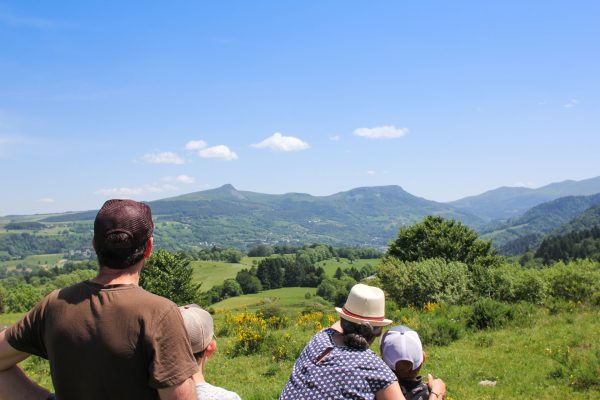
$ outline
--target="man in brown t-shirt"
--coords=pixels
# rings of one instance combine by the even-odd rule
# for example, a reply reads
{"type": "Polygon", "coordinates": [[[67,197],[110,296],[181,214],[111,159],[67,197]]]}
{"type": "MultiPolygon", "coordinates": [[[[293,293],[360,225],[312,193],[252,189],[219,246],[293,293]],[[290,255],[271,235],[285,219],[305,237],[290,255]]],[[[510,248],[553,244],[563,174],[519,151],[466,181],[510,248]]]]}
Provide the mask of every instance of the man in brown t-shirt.
{"type": "Polygon", "coordinates": [[[145,291],[138,286],[140,272],[151,252],[153,224],[150,209],[147,205],[129,200],[108,200],[97,214],[94,224],[94,245],[101,268],[96,278],[51,293],[25,315],[23,319],[0,334],[0,372],[0,397],[26,399],[46,399],[49,393],[33,384],[15,365],[32,354],[48,359],[57,400],[102,400],[113,399],[142,400],[151,399],[172,400],[196,400],[192,375],[198,370],[177,305],[168,300],[145,291]],[[8,379],[14,379],[13,384],[6,385],[8,379]]]}

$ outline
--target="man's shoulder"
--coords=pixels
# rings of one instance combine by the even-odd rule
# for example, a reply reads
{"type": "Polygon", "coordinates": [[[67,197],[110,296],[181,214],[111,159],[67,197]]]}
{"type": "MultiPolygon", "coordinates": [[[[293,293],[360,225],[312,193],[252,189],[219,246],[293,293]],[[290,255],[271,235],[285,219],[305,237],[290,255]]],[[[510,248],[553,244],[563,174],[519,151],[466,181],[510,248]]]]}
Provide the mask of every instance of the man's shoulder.
{"type": "Polygon", "coordinates": [[[87,280],[86,280],[61,289],[58,289],[48,295],[50,301],[56,299],[65,301],[69,303],[77,303],[83,300],[95,297],[109,297],[114,304],[120,304],[121,307],[131,307],[135,308],[139,311],[147,310],[152,311],[154,317],[158,317],[157,313],[162,314],[168,310],[176,309],[177,307],[175,303],[168,299],[145,290],[139,286],[131,284],[111,285],[103,285],[87,280]]]}
{"type": "Polygon", "coordinates": [[[206,382],[196,384],[196,390],[198,398],[204,400],[241,400],[240,396],[236,393],[217,386],[212,385],[206,382]]]}

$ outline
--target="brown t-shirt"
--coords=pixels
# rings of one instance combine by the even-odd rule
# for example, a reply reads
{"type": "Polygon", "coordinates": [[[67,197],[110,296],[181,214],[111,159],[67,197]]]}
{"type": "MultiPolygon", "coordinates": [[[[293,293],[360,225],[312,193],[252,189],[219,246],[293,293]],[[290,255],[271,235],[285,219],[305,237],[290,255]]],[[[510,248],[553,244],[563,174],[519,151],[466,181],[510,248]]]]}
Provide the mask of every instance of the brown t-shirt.
{"type": "Polygon", "coordinates": [[[102,285],[87,281],[50,293],[20,321],[6,331],[8,343],[17,350],[40,356],[49,360],[56,395],[59,400],[158,399],[157,389],[180,384],[195,373],[198,367],[193,356],[181,315],[176,305],[168,300],[150,293],[135,285],[102,285]]]}

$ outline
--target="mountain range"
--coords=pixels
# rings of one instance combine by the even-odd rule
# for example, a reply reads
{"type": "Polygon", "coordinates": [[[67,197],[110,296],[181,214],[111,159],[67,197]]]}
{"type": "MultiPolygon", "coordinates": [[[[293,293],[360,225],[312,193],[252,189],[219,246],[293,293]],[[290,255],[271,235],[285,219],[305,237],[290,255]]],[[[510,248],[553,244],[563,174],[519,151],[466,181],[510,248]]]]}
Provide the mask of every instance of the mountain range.
{"type": "MultiPolygon", "coordinates": [[[[167,242],[176,235],[178,243],[215,243],[246,247],[255,243],[268,242],[303,243],[320,242],[338,245],[366,245],[383,246],[396,235],[399,226],[413,223],[430,214],[456,219],[470,225],[480,225],[485,222],[478,217],[445,204],[424,199],[410,194],[398,186],[390,186],[358,188],[328,196],[314,196],[298,193],[272,195],[238,190],[229,184],[218,188],[150,202],[156,221],[157,242],[161,239],[167,242]]],[[[95,217],[95,210],[86,212],[58,215],[46,218],[44,222],[59,222],[91,220],[95,217]]]]}
{"type": "Polygon", "coordinates": [[[488,220],[508,219],[520,216],[529,209],[539,204],[567,196],[585,196],[600,193],[600,176],[580,181],[568,180],[550,184],[536,189],[521,187],[502,187],[488,191],[476,196],[470,196],[448,203],[460,210],[471,213],[488,220]]]}
{"type": "MultiPolygon", "coordinates": [[[[448,203],[440,203],[412,195],[398,186],[361,187],[327,196],[314,196],[302,193],[266,194],[238,190],[230,184],[217,188],[149,202],[155,216],[157,243],[170,248],[216,244],[244,248],[260,243],[283,243],[300,244],[318,242],[340,245],[357,245],[384,246],[397,234],[398,228],[418,221],[427,215],[437,215],[458,220],[483,233],[483,238],[492,239],[495,247],[512,252],[511,248],[525,248],[539,242],[543,235],[557,230],[587,209],[600,203],[600,185],[600,177],[585,180],[557,182],[537,189],[504,187],[448,203]]],[[[16,220],[35,220],[47,223],[72,223],[89,224],[95,218],[96,210],[43,216],[9,217],[0,218],[0,222],[16,220]]]]}

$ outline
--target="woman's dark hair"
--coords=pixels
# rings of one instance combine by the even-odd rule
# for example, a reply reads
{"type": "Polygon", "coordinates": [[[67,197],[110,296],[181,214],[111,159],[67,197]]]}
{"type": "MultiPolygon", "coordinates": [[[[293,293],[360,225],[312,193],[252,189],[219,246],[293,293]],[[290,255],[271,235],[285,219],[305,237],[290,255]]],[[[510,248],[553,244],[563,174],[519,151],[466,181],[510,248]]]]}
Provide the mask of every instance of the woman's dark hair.
{"type": "Polygon", "coordinates": [[[382,329],[381,327],[374,327],[367,323],[360,324],[348,321],[342,318],[341,321],[341,325],[346,346],[358,349],[367,349],[377,336],[381,335],[382,329]]]}
{"type": "Polygon", "coordinates": [[[115,269],[124,269],[128,268],[142,260],[147,247],[148,241],[136,247],[132,242],[131,235],[124,233],[118,232],[109,234],[105,238],[100,247],[96,248],[99,265],[115,269]]]}

